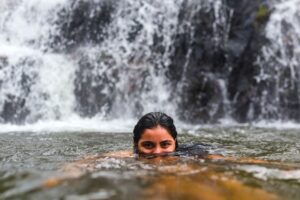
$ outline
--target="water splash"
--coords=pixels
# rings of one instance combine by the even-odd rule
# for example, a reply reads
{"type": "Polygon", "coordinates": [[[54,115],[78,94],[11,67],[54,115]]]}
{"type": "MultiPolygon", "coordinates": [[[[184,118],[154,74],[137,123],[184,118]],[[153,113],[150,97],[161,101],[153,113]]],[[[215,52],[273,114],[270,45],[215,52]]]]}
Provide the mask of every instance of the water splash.
{"type": "Polygon", "coordinates": [[[69,122],[73,119],[87,119],[103,121],[114,119],[135,119],[149,111],[163,111],[174,117],[192,123],[203,123],[244,122],[266,120],[300,120],[299,74],[298,70],[299,58],[299,16],[298,12],[299,0],[272,1],[272,12],[265,7],[266,1],[251,4],[245,1],[232,5],[232,1],[185,1],[181,0],[159,1],[135,1],[131,0],[119,1],[98,0],[86,1],[65,0],[59,1],[16,0],[12,1],[4,0],[0,4],[0,123],[9,123],[22,124],[44,121],[69,122]],[[237,12],[249,4],[251,8],[244,13],[237,12]]]}
{"type": "Polygon", "coordinates": [[[258,57],[257,63],[259,64],[259,72],[255,78],[261,89],[259,92],[258,99],[260,102],[261,113],[260,120],[269,118],[277,120],[294,120],[298,121],[299,117],[299,81],[300,47],[299,37],[300,31],[300,14],[299,16],[300,1],[296,0],[292,0],[288,1],[280,1],[274,5],[274,9],[266,28],[266,36],[269,41],[266,45],[262,47],[261,53],[258,57]]]}
{"type": "Polygon", "coordinates": [[[158,110],[175,114],[174,106],[169,96],[169,86],[165,78],[165,66],[169,65],[169,55],[172,50],[172,39],[177,22],[177,16],[181,1],[170,1],[166,2],[154,1],[125,1],[114,3],[95,1],[91,2],[55,1],[48,2],[31,0],[32,1],[2,1],[1,8],[5,11],[0,14],[0,56],[1,95],[0,102],[1,114],[0,118],[2,122],[11,122],[18,123],[27,122],[31,123],[41,120],[67,120],[76,116],[104,118],[132,118],[143,113],[158,110]],[[91,24],[96,17],[107,15],[107,21],[108,27],[94,30],[81,30],[82,26],[74,14],[84,13],[84,25],[93,28],[91,24]],[[76,37],[80,37],[81,41],[76,41],[76,37]],[[89,3],[96,6],[91,7],[89,3]]]}
{"type": "Polygon", "coordinates": [[[259,166],[253,166],[248,165],[250,166],[240,166],[237,168],[253,174],[255,177],[264,180],[272,179],[287,180],[295,180],[299,182],[300,182],[300,170],[288,170],[270,169],[265,167],[259,166]]]}

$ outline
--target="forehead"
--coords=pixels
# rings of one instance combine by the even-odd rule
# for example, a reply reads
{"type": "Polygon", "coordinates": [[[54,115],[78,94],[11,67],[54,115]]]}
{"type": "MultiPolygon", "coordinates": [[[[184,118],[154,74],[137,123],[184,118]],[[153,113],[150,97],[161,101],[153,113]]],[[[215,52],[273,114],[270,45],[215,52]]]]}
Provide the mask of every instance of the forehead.
{"type": "Polygon", "coordinates": [[[142,135],[140,139],[141,140],[169,140],[173,139],[173,138],[169,132],[168,131],[168,130],[160,126],[157,126],[157,127],[150,129],[145,129],[145,130],[142,135]]]}

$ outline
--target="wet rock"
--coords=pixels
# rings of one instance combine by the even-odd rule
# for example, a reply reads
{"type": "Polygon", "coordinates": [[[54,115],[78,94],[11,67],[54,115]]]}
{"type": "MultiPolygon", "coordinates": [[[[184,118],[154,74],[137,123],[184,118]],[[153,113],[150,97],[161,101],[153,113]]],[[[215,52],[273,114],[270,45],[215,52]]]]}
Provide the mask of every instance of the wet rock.
{"type": "Polygon", "coordinates": [[[214,7],[207,3],[201,3],[197,2],[197,4],[189,3],[185,3],[182,8],[181,12],[179,16],[180,23],[178,28],[180,33],[176,35],[174,46],[175,50],[172,59],[172,63],[169,67],[170,71],[169,75],[175,84],[175,93],[179,93],[181,97],[179,104],[179,115],[183,117],[181,118],[190,122],[212,122],[219,118],[223,113],[223,99],[220,85],[218,85],[218,79],[226,76],[226,63],[225,44],[226,32],[228,28],[228,22],[218,22],[214,13],[219,11],[223,15],[228,15],[228,11],[224,7],[219,10],[214,10],[214,7]],[[182,33],[180,30],[184,30],[182,33]]]}
{"type": "Polygon", "coordinates": [[[190,122],[197,122],[199,119],[199,115],[201,118],[201,122],[207,123],[211,123],[215,122],[224,114],[223,105],[222,89],[215,78],[212,74],[202,74],[198,76],[191,77],[190,82],[192,83],[191,85],[183,86],[182,90],[186,93],[182,97],[181,105],[190,105],[185,107],[185,108],[182,112],[183,117],[190,122]]]}
{"type": "Polygon", "coordinates": [[[94,74],[98,71],[101,71],[101,64],[104,68],[107,65],[113,66],[113,60],[109,55],[101,54],[100,58],[96,58],[96,60],[90,59],[87,54],[81,58],[79,62],[79,69],[76,73],[75,86],[75,91],[74,91],[77,103],[76,111],[82,116],[87,117],[92,117],[97,114],[104,113],[109,113],[112,104],[115,97],[114,96],[115,84],[117,77],[117,73],[112,77],[109,71],[102,70],[102,73],[94,74]],[[100,59],[103,62],[99,62],[100,59]]]}
{"type": "Polygon", "coordinates": [[[257,101],[261,95],[259,92],[261,89],[257,83],[255,78],[259,72],[260,65],[257,62],[257,58],[261,51],[262,47],[269,42],[264,33],[265,26],[270,14],[270,10],[268,10],[268,1],[257,1],[253,2],[245,1],[228,1],[228,3],[234,11],[232,18],[231,27],[229,34],[227,50],[227,61],[229,66],[231,66],[231,70],[228,75],[228,87],[229,99],[232,103],[232,111],[231,111],[233,118],[240,122],[244,122],[256,120],[260,117],[261,113],[259,110],[261,106],[259,101],[257,101]]]}
{"type": "Polygon", "coordinates": [[[202,5],[198,1],[196,5],[192,3],[185,3],[182,8],[179,18],[180,22],[178,29],[183,31],[178,31],[174,44],[175,48],[170,67],[169,77],[174,83],[174,91],[182,97],[179,101],[179,114],[183,120],[196,123],[203,122],[215,122],[226,115],[232,115],[234,119],[240,122],[244,122],[248,120],[253,120],[259,117],[260,113],[256,108],[253,115],[249,117],[250,109],[259,107],[258,102],[254,105],[259,89],[255,81],[255,77],[259,71],[259,67],[256,63],[257,56],[260,52],[262,46],[268,42],[264,35],[264,29],[270,13],[267,1],[244,1],[228,0],[222,2],[221,6],[217,9],[213,6],[207,3],[202,5]],[[226,100],[230,102],[229,105],[225,105],[226,100]],[[220,86],[220,81],[225,83],[220,86]]]}
{"type": "Polygon", "coordinates": [[[73,49],[82,45],[91,44],[97,44],[102,42],[106,36],[106,30],[110,22],[111,22],[112,16],[116,2],[107,0],[102,1],[94,0],[90,1],[80,0],[74,0],[70,2],[69,8],[63,8],[59,14],[57,23],[58,29],[58,35],[54,35],[51,40],[50,44],[54,50],[62,51],[72,51],[73,49]]]}
{"type": "MultiPolygon", "coordinates": [[[[23,70],[19,70],[20,74],[18,74],[17,70],[12,70],[10,75],[19,82],[15,85],[19,88],[17,89],[12,86],[7,86],[5,82],[7,77],[2,77],[0,81],[0,92],[2,95],[0,103],[1,107],[0,108],[0,121],[6,123],[6,122],[19,124],[25,122],[26,118],[29,114],[30,110],[26,104],[26,100],[31,90],[31,87],[34,83],[35,78],[36,78],[33,74],[29,75],[23,70]],[[21,91],[17,94],[15,90],[21,91]],[[16,76],[20,75],[20,77],[16,76]]],[[[27,58],[20,59],[18,63],[14,65],[10,65],[8,59],[2,57],[0,60],[0,72],[7,69],[7,68],[18,69],[22,68],[24,66],[31,67],[34,63],[33,59],[27,58]]],[[[8,72],[11,70],[7,70],[8,72]]]]}
{"type": "Polygon", "coordinates": [[[20,98],[12,95],[8,95],[7,98],[7,99],[4,103],[1,114],[0,113],[1,118],[1,121],[5,123],[9,122],[10,123],[14,123],[19,124],[24,122],[24,120],[29,113],[29,110],[25,107],[26,101],[24,98],[20,98]]]}
{"type": "MultiPolygon", "coordinates": [[[[160,29],[165,28],[163,24],[168,19],[159,9],[148,2],[139,1],[137,5],[131,1],[125,2],[124,6],[136,6],[132,8],[122,10],[121,14],[117,12],[123,4],[108,0],[98,1],[73,0],[59,14],[56,24],[58,32],[50,38],[49,44],[54,51],[61,51],[71,56],[78,67],[75,73],[75,88],[74,93],[77,105],[76,112],[85,117],[91,117],[101,113],[109,115],[120,112],[125,106],[124,113],[131,110],[132,116],[137,116],[143,113],[144,104],[160,104],[157,95],[152,89],[156,87],[153,82],[155,76],[163,76],[165,72],[168,79],[162,83],[172,87],[170,100],[177,105],[178,116],[183,120],[192,123],[214,123],[225,117],[231,117],[239,122],[246,122],[264,119],[278,119],[300,121],[299,73],[297,69],[299,61],[295,48],[298,38],[292,24],[285,20],[280,21],[282,30],[275,30],[282,32],[283,50],[275,49],[270,58],[264,58],[262,51],[269,46],[269,50],[273,50],[272,42],[266,35],[266,26],[272,13],[271,0],[259,0],[253,1],[243,0],[197,1],[183,1],[181,5],[178,20],[170,25],[166,30],[175,32],[168,35],[160,29]],[[143,18],[153,17],[150,15],[140,15],[139,8],[145,6],[158,11],[161,19],[148,22],[143,18]],[[130,22],[120,29],[111,23],[114,19],[118,22],[130,22]],[[95,52],[84,52],[84,48],[96,48],[95,52]],[[125,17],[123,21],[117,21],[118,17],[125,17]],[[285,59],[295,62],[281,63],[285,59]],[[262,71],[266,74],[267,78],[261,76],[262,71]],[[106,41],[109,31],[111,38],[106,41]]],[[[18,63],[26,66],[16,82],[23,94],[5,93],[6,98],[0,102],[2,110],[0,114],[2,121],[19,121],[26,120],[29,111],[26,102],[36,78],[34,74],[29,74],[30,60],[18,63]]],[[[6,57],[0,56],[0,70],[7,67],[9,63],[6,57]]],[[[5,81],[0,78],[0,91],[5,81]]],[[[9,66],[17,70],[19,66],[9,66]]]]}

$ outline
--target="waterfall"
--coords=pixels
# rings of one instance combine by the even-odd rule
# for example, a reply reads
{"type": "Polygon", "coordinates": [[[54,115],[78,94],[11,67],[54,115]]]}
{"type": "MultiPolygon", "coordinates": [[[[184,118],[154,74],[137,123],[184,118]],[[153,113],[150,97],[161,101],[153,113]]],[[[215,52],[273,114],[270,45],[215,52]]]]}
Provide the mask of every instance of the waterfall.
{"type": "Polygon", "coordinates": [[[67,55],[49,50],[49,39],[56,31],[55,22],[57,18],[58,9],[62,7],[63,1],[1,1],[0,30],[0,77],[1,82],[0,87],[0,120],[3,122],[19,122],[23,121],[30,122],[34,122],[44,119],[56,119],[69,116],[73,113],[75,99],[73,94],[74,86],[74,74],[76,69],[73,62],[67,55]]]}
{"type": "Polygon", "coordinates": [[[2,122],[34,122],[39,120],[58,119],[64,119],[72,116],[109,118],[116,117],[133,117],[149,111],[161,110],[175,115],[172,101],[169,97],[169,86],[165,78],[165,72],[170,60],[169,55],[172,50],[172,38],[175,32],[181,1],[142,1],[128,0],[115,3],[110,1],[32,1],[2,1],[0,19],[1,25],[0,43],[1,47],[0,52],[1,57],[0,114],[2,122]]]}
{"type": "Polygon", "coordinates": [[[259,71],[255,77],[260,89],[258,97],[259,97],[259,103],[256,107],[260,108],[260,119],[269,119],[267,118],[300,121],[300,84],[300,36],[300,1],[283,1],[278,3],[274,6],[274,10],[266,27],[265,34],[269,41],[269,42],[262,47],[261,53],[257,58],[257,63],[259,66],[259,71]]]}
{"type": "Polygon", "coordinates": [[[2,0],[0,4],[0,123],[33,123],[50,120],[65,121],[71,119],[83,119],[94,118],[107,120],[120,119],[135,119],[145,113],[152,111],[164,111],[177,119],[192,123],[214,123],[224,119],[230,119],[239,122],[248,122],[266,120],[288,120],[300,121],[299,70],[299,14],[300,0],[263,0],[252,2],[244,0],[187,0],[124,0],[120,1],[98,0],[56,0],[52,1],[40,0],[2,0]]]}

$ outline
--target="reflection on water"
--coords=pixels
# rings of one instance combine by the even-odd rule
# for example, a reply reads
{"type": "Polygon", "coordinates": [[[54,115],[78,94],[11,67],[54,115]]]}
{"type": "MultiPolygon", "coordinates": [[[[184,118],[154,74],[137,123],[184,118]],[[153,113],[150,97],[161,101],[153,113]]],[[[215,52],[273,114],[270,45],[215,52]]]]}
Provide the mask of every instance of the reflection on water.
{"type": "Polygon", "coordinates": [[[0,141],[0,199],[123,199],[259,199],[300,199],[300,160],[299,155],[300,143],[298,130],[282,130],[240,127],[231,128],[203,128],[193,132],[183,131],[179,136],[179,142],[186,145],[181,146],[191,151],[181,151],[177,156],[157,157],[153,159],[118,156],[104,153],[132,149],[131,135],[127,133],[59,133],[42,134],[30,133],[11,133],[1,134],[0,141]],[[204,152],[221,154],[227,157],[236,158],[231,160],[215,160],[207,159],[195,155],[204,152]],[[253,162],[250,158],[269,161],[267,162],[253,162]],[[72,164],[73,168],[65,169],[72,164]]]}

